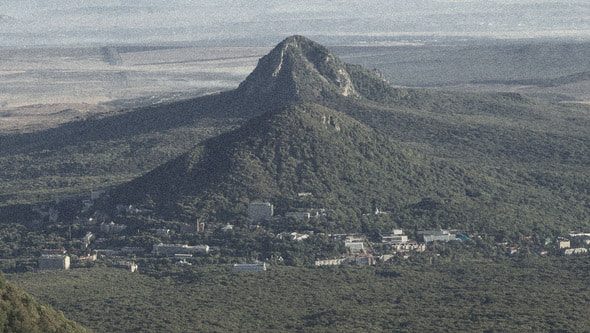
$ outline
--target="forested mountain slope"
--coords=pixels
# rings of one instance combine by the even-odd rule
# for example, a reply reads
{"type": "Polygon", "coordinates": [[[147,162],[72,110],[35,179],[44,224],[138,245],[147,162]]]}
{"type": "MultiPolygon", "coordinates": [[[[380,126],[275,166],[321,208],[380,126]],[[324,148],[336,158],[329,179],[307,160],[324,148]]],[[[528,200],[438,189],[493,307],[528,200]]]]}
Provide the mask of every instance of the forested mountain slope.
{"type": "Polygon", "coordinates": [[[120,188],[116,197],[120,201],[149,203],[169,214],[187,218],[201,213],[221,220],[244,217],[248,202],[260,200],[274,202],[280,213],[312,205],[329,208],[348,221],[332,227],[341,230],[358,229],[362,215],[379,208],[392,212],[395,222],[409,227],[423,226],[458,227],[492,230],[500,228],[558,228],[579,223],[587,213],[584,201],[588,196],[583,168],[587,163],[588,138],[579,124],[565,133],[565,109],[557,109],[555,122],[532,99],[516,94],[478,95],[392,88],[376,72],[345,64],[323,47],[300,36],[287,38],[260,61],[259,65],[235,92],[245,100],[267,101],[268,111],[246,123],[243,127],[204,142],[191,151],[120,188]],[[299,192],[313,193],[313,199],[302,200],[296,196],[299,192]],[[560,175],[553,174],[550,166],[565,165],[560,175]],[[534,124],[535,128],[523,129],[524,124],[534,124]],[[559,189],[557,184],[567,185],[568,190],[559,189]],[[577,200],[571,201],[573,192],[577,200]]]}

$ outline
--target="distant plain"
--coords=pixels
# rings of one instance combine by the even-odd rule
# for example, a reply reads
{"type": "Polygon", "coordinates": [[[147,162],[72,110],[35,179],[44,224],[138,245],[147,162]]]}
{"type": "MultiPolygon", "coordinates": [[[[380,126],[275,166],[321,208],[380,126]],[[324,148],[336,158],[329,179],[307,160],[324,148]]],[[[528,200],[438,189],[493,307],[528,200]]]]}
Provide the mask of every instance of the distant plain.
{"type": "MultiPolygon", "coordinates": [[[[269,51],[272,46],[232,46],[158,45],[144,46],[127,46],[0,49],[0,133],[15,132],[27,132],[53,127],[65,122],[82,119],[93,114],[187,98],[236,87],[256,65],[258,59],[269,51]]],[[[329,46],[344,61],[380,70],[392,85],[401,86],[426,87],[468,91],[511,91],[558,101],[579,102],[590,102],[590,42],[546,40],[505,40],[418,39],[395,41],[366,41],[339,42],[329,46]]]]}

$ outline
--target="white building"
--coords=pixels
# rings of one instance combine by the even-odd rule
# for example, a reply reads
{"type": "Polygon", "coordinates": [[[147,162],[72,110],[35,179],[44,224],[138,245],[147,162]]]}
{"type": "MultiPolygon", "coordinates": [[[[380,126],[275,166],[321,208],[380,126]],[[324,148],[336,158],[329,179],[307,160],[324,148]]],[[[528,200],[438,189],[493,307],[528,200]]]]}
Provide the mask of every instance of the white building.
{"type": "Polygon", "coordinates": [[[127,269],[131,272],[136,272],[138,268],[138,266],[135,262],[131,261],[118,261],[116,264],[117,267],[119,267],[127,269]]]}
{"type": "Polygon", "coordinates": [[[161,243],[153,246],[153,253],[157,255],[173,256],[176,254],[186,254],[203,253],[207,254],[209,251],[209,245],[201,245],[191,246],[179,244],[165,244],[161,243]]]}
{"type": "Polygon", "coordinates": [[[160,228],[162,229],[157,229],[156,231],[156,235],[159,236],[164,236],[169,235],[170,231],[170,229],[160,228]]]}
{"type": "Polygon", "coordinates": [[[453,234],[449,231],[440,229],[442,230],[435,230],[419,231],[418,234],[423,236],[425,244],[426,243],[428,243],[437,241],[446,242],[450,241],[455,240],[457,239],[455,234],[453,234]]]}
{"type": "Polygon", "coordinates": [[[350,251],[352,253],[360,253],[364,252],[364,243],[362,242],[345,242],[345,247],[347,247],[350,251]]]}
{"type": "Polygon", "coordinates": [[[85,236],[84,236],[82,240],[83,240],[85,247],[88,247],[91,241],[94,236],[95,235],[91,232],[87,232],[85,236]]]}
{"type": "Polygon", "coordinates": [[[562,238],[558,238],[557,241],[559,249],[570,248],[571,244],[569,239],[562,238]]]}
{"type": "Polygon", "coordinates": [[[342,265],[348,259],[342,258],[338,259],[315,260],[315,266],[333,266],[342,265]]]}
{"type": "Polygon", "coordinates": [[[384,234],[381,239],[382,243],[386,243],[390,244],[395,243],[407,243],[408,241],[408,236],[406,235],[385,234],[384,234]]]}
{"type": "Polygon", "coordinates": [[[565,249],[564,254],[565,252],[565,256],[566,255],[583,254],[588,252],[588,249],[584,248],[568,248],[570,249],[565,249]]]}
{"type": "Polygon", "coordinates": [[[39,270],[60,270],[64,269],[67,270],[70,268],[70,258],[68,255],[58,254],[43,254],[39,260],[39,270]]]}

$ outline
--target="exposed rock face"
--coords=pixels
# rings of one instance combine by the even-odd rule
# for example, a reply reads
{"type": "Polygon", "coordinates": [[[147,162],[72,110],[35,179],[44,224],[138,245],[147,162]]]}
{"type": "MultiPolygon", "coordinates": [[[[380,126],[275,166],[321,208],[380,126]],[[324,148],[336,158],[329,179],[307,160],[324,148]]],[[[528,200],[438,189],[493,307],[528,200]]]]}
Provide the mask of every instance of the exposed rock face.
{"type": "Polygon", "coordinates": [[[346,69],[346,65],[326,48],[302,36],[291,36],[280,43],[268,54],[261,58],[257,67],[240,86],[238,89],[250,96],[269,96],[283,100],[312,100],[321,96],[337,94],[344,96],[358,95],[355,88],[350,75],[346,69]]]}

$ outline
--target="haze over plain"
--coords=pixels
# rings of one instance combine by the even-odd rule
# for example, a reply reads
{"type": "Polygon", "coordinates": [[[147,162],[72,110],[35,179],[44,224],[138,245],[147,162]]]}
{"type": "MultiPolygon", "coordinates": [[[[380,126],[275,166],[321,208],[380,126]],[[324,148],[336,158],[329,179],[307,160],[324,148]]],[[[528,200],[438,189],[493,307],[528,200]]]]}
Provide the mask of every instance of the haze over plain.
{"type": "MultiPolygon", "coordinates": [[[[24,0],[0,3],[0,114],[3,118],[0,131],[33,129],[78,118],[86,114],[106,111],[101,103],[118,101],[115,107],[137,106],[136,98],[142,105],[234,88],[254,67],[258,59],[284,37],[295,34],[304,35],[334,49],[345,61],[379,69],[394,86],[443,86],[461,90],[539,92],[538,86],[503,84],[510,80],[545,80],[577,75],[583,79],[589,64],[585,57],[590,36],[590,3],[583,0],[556,1],[536,0],[501,0],[339,1],[335,0],[318,3],[299,1],[248,2],[243,0],[219,2],[210,1],[108,0],[98,3],[91,1],[24,0]],[[114,47],[120,58],[116,64],[106,57],[104,47],[114,47]],[[519,43],[545,43],[549,40],[554,43],[540,48],[527,46],[520,49],[513,46],[519,43]],[[565,41],[584,45],[565,50],[560,43],[565,41]],[[508,43],[508,47],[496,44],[497,40],[508,43]],[[349,46],[373,47],[355,49],[349,46]],[[38,105],[54,105],[39,109],[38,105]]],[[[542,93],[565,95],[578,101],[587,101],[587,80],[557,87],[544,87],[542,93]]]]}
{"type": "Polygon", "coordinates": [[[552,1],[542,0],[486,0],[352,1],[326,1],[319,3],[304,1],[276,1],[254,2],[241,0],[220,2],[207,0],[197,2],[185,0],[168,1],[154,0],[127,1],[123,0],[89,1],[23,0],[0,4],[0,47],[56,45],[80,45],[114,43],[153,43],[234,39],[258,39],[271,45],[281,36],[300,34],[315,38],[322,36],[391,36],[423,35],[511,38],[561,37],[586,38],[590,35],[590,2],[583,0],[552,1]]]}

